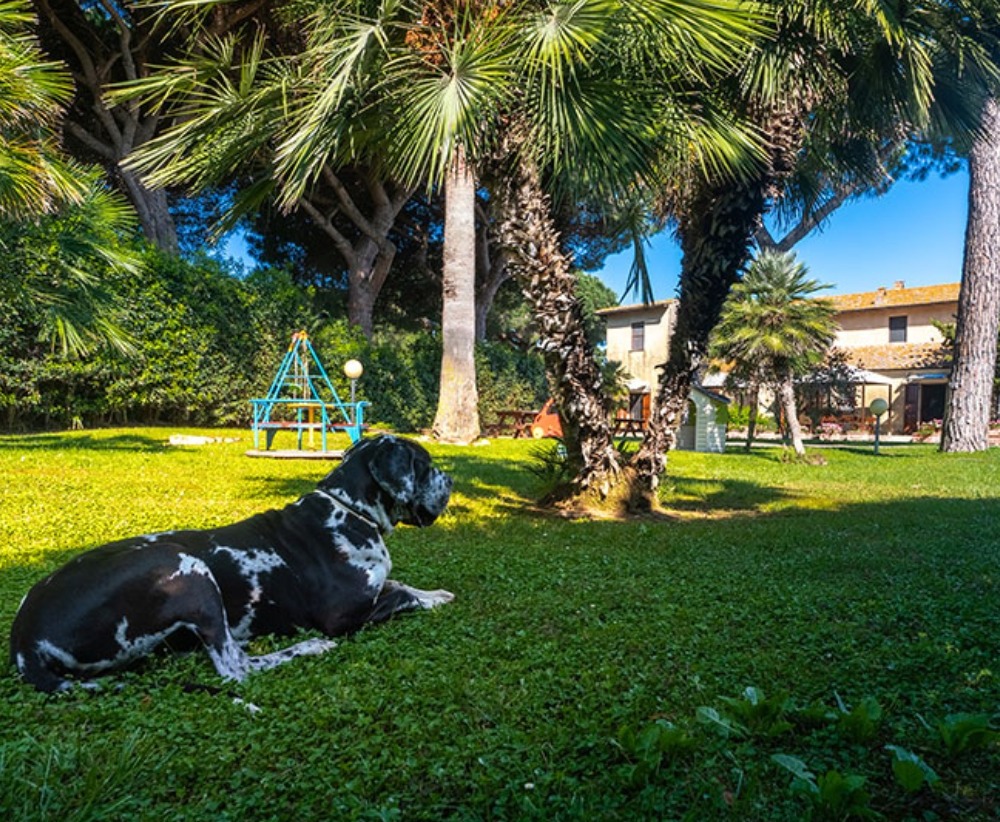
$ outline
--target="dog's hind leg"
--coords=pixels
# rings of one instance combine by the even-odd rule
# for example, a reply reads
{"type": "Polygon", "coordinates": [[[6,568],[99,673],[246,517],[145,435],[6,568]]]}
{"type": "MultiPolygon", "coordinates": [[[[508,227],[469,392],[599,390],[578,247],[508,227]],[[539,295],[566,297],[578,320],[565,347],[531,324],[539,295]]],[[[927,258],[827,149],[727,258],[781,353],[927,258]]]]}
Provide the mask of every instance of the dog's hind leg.
{"type": "Polygon", "coordinates": [[[250,656],[229,633],[220,644],[207,645],[208,653],[218,673],[225,679],[241,681],[251,672],[271,669],[300,656],[317,655],[327,652],[335,647],[336,643],[331,640],[316,638],[303,641],[282,650],[263,655],[250,656]]]}
{"type": "Polygon", "coordinates": [[[35,649],[25,652],[18,652],[13,655],[13,661],[22,679],[40,691],[47,693],[51,693],[68,690],[74,685],[73,681],[64,678],[55,673],[50,666],[48,659],[42,656],[41,652],[35,649]]]}
{"type": "Polygon", "coordinates": [[[181,570],[170,577],[171,593],[158,617],[161,621],[186,627],[195,634],[204,646],[216,670],[223,679],[241,681],[251,672],[270,669],[300,656],[321,654],[335,647],[334,641],[319,638],[306,640],[283,650],[253,657],[247,653],[233,635],[218,585],[206,566],[199,560],[190,560],[181,570]]]}

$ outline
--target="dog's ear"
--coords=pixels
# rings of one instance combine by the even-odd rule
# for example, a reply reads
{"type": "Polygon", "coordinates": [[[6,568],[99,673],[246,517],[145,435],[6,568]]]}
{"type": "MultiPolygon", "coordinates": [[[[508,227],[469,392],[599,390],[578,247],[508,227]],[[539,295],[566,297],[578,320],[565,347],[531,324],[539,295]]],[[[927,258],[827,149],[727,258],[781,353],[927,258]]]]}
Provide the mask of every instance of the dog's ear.
{"type": "Polygon", "coordinates": [[[413,502],[415,491],[414,451],[401,442],[391,438],[385,438],[380,443],[369,464],[369,471],[379,486],[398,502],[405,505],[413,502]]]}

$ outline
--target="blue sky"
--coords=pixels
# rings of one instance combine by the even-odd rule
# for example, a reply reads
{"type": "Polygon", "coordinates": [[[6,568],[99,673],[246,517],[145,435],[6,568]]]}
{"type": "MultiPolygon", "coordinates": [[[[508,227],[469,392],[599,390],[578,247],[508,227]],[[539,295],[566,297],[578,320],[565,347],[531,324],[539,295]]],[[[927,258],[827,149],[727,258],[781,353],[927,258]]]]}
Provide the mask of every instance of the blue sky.
{"type": "MultiPolygon", "coordinates": [[[[864,199],[842,207],[832,215],[827,224],[799,243],[794,250],[799,260],[806,265],[812,278],[832,286],[826,294],[839,294],[873,290],[903,280],[907,286],[932,285],[960,281],[967,207],[968,176],[964,170],[944,178],[935,175],[922,182],[898,182],[882,197],[864,199]]],[[[656,299],[674,298],[680,269],[680,250],[669,232],[663,232],[650,243],[648,259],[656,299]]],[[[595,272],[621,298],[632,259],[631,249],[608,258],[602,270],[595,272]]],[[[229,237],[222,253],[251,264],[242,235],[229,237]]],[[[638,297],[633,293],[624,302],[638,302],[638,297]]]]}
{"type": "MultiPolygon", "coordinates": [[[[806,265],[812,278],[832,286],[827,294],[840,294],[874,290],[881,286],[890,287],[900,279],[908,286],[930,285],[960,281],[967,207],[968,177],[964,170],[944,178],[935,175],[922,182],[898,182],[881,198],[867,198],[842,207],[832,215],[825,226],[799,243],[794,250],[800,262],[806,265]]],[[[648,261],[656,300],[675,297],[680,264],[680,251],[668,231],[653,239],[649,248],[648,261]]],[[[595,273],[621,297],[631,263],[631,252],[627,251],[608,258],[603,269],[595,273]]],[[[631,294],[624,303],[638,302],[637,295],[631,294]]]]}

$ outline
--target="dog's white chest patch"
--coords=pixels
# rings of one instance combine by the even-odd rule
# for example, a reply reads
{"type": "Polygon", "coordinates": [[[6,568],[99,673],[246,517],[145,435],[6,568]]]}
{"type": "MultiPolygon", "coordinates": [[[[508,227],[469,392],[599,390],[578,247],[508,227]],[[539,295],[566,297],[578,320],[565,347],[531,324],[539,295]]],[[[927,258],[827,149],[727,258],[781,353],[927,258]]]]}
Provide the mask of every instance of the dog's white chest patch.
{"type": "Polygon", "coordinates": [[[376,594],[381,590],[391,571],[392,566],[388,551],[380,538],[375,538],[356,545],[345,542],[337,547],[345,557],[347,563],[365,573],[368,589],[376,594]]]}

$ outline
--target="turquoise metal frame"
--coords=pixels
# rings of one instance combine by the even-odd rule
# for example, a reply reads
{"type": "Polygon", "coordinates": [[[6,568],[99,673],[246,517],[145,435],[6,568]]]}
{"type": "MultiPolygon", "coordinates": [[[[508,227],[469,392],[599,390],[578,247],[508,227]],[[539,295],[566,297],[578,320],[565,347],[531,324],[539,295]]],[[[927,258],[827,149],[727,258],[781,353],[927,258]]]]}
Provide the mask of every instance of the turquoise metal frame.
{"type": "Polygon", "coordinates": [[[250,399],[253,411],[252,424],[255,449],[260,450],[260,434],[265,433],[265,449],[270,450],[275,434],[280,430],[293,430],[297,432],[297,447],[302,451],[303,433],[307,431],[320,431],[321,451],[327,452],[327,432],[332,431],[345,431],[353,444],[360,439],[364,426],[364,407],[370,404],[366,401],[342,402],[304,330],[293,334],[290,346],[265,397],[250,399]],[[273,418],[275,411],[290,411],[295,414],[293,419],[273,418]]]}

